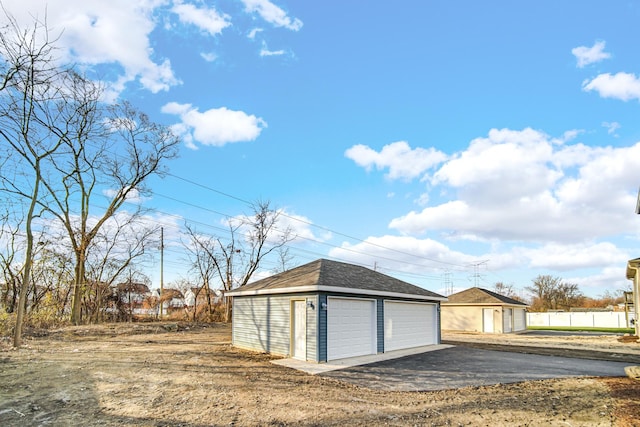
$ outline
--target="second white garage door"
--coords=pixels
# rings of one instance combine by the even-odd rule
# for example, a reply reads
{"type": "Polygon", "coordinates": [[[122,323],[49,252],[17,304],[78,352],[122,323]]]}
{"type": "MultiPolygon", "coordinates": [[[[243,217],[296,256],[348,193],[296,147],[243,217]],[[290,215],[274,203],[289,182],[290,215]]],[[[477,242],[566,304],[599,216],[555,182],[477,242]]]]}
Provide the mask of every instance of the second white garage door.
{"type": "Polygon", "coordinates": [[[385,301],[384,306],[384,317],[385,321],[384,334],[384,352],[389,351],[435,344],[437,343],[437,327],[436,304],[385,301]]]}
{"type": "Polygon", "coordinates": [[[351,357],[373,354],[377,353],[376,342],[376,323],[375,300],[343,298],[330,298],[328,300],[327,325],[327,359],[332,360],[351,357]]]}
{"type": "Polygon", "coordinates": [[[515,308],[514,311],[513,315],[514,331],[521,331],[526,330],[526,313],[524,309],[515,308]]]}

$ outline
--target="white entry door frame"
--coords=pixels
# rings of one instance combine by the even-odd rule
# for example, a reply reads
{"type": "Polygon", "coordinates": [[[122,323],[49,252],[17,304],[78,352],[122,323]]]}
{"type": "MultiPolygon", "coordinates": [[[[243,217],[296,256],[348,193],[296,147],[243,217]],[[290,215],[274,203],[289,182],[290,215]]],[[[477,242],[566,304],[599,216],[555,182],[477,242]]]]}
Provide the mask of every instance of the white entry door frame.
{"type": "Polygon", "coordinates": [[[483,308],[483,332],[486,333],[494,333],[494,309],[492,308],[483,308]]]}
{"type": "Polygon", "coordinates": [[[291,305],[292,312],[291,319],[291,354],[293,358],[301,360],[306,360],[307,356],[307,347],[306,334],[307,330],[306,319],[306,300],[292,300],[291,305]]]}

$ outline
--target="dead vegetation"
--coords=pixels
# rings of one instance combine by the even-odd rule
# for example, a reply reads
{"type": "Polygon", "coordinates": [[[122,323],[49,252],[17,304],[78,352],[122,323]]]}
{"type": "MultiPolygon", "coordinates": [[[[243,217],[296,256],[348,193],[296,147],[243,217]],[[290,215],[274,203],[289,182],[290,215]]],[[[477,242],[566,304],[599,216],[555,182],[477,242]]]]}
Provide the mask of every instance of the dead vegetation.
{"type": "Polygon", "coordinates": [[[169,426],[353,425],[357,426],[386,425],[483,426],[506,425],[529,426],[635,426],[640,412],[640,382],[625,378],[581,378],[550,380],[432,392],[388,392],[358,387],[320,376],[312,376],[270,363],[272,356],[237,350],[230,345],[230,327],[223,324],[172,323],[114,324],[62,328],[27,338],[25,348],[12,351],[6,342],[2,344],[0,354],[0,425],[169,426]]]}

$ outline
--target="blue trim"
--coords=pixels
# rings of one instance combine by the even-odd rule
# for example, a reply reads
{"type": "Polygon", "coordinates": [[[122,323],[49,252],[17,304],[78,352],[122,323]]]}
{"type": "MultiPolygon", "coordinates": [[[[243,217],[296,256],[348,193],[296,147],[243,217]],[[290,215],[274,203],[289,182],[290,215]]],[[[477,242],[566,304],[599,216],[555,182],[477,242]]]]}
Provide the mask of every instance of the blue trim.
{"type": "Polygon", "coordinates": [[[376,301],[377,309],[377,353],[384,353],[384,299],[379,297],[376,301]]]}
{"type": "Polygon", "coordinates": [[[318,310],[318,323],[317,327],[318,341],[317,346],[318,352],[317,356],[319,362],[327,362],[327,308],[327,294],[323,293],[318,296],[319,305],[318,310]]]}

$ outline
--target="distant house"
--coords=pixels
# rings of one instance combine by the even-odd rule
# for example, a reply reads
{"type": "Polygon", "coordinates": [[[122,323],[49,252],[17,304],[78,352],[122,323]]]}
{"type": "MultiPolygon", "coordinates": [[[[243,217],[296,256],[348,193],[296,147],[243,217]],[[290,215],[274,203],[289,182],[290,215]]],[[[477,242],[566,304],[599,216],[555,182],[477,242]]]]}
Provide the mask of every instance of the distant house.
{"type": "Polygon", "coordinates": [[[187,307],[191,307],[195,306],[206,305],[210,301],[212,305],[220,302],[222,294],[221,290],[213,290],[209,288],[205,287],[192,287],[185,292],[184,297],[184,302],[187,307]]]}
{"type": "Polygon", "coordinates": [[[439,306],[446,297],[364,267],[325,259],[321,259],[249,284],[227,293],[233,300],[232,341],[234,346],[316,362],[322,362],[395,350],[440,344],[439,306]]]}
{"type": "MultiPolygon", "coordinates": [[[[185,305],[185,298],[180,290],[171,288],[165,288],[162,292],[162,302],[163,314],[169,314],[183,310],[185,305]]],[[[158,296],[161,291],[157,290],[158,296]]]]}
{"type": "Polygon", "coordinates": [[[130,315],[145,314],[149,314],[149,309],[145,305],[145,301],[152,295],[147,285],[142,283],[130,282],[124,282],[116,285],[116,293],[120,310],[130,315]]]}
{"type": "Polygon", "coordinates": [[[527,304],[489,290],[475,287],[448,296],[448,302],[443,302],[441,308],[442,330],[478,332],[489,333],[512,333],[526,330],[526,314],[527,304]]]}

